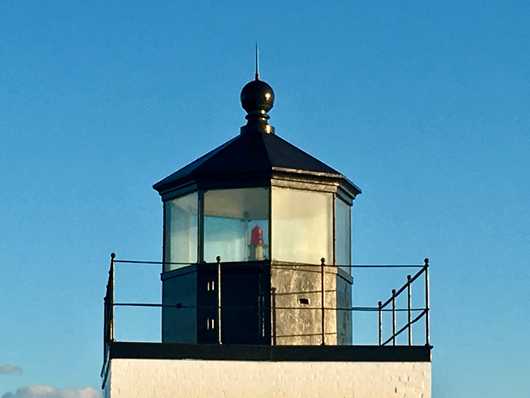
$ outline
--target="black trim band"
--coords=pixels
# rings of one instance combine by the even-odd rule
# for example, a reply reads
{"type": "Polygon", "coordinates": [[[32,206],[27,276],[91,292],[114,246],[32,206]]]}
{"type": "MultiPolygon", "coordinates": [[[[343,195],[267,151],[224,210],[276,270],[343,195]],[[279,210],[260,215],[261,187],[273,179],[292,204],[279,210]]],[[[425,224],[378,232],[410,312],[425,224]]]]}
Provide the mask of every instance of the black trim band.
{"type": "Polygon", "coordinates": [[[183,359],[216,360],[263,361],[310,361],[363,362],[431,362],[431,352],[432,346],[278,346],[195,344],[112,342],[110,348],[110,359],[183,359]]]}

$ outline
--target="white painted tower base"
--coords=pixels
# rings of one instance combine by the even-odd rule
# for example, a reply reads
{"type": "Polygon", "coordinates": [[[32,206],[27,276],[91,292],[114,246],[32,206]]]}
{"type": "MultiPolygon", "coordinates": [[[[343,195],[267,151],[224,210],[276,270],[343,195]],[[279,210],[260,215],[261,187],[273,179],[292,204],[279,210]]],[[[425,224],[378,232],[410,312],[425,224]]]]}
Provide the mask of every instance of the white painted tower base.
{"type": "Polygon", "coordinates": [[[408,397],[431,398],[431,362],[286,362],[178,359],[122,359],[116,358],[110,361],[109,373],[105,385],[105,398],[112,398],[214,398],[218,397],[239,398],[283,397],[288,398],[329,398],[342,397],[369,398],[403,398],[408,397]]]}

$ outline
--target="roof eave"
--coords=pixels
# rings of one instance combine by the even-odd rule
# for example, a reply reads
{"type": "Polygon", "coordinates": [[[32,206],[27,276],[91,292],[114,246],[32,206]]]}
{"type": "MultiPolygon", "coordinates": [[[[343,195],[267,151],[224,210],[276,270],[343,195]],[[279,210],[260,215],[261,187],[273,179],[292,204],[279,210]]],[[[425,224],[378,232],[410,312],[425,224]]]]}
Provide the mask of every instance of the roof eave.
{"type": "Polygon", "coordinates": [[[349,189],[354,195],[354,196],[362,193],[362,190],[350,180],[341,173],[331,173],[310,171],[310,170],[293,169],[281,167],[272,167],[273,172],[277,172],[302,176],[306,176],[315,179],[330,179],[341,180],[349,189]]]}

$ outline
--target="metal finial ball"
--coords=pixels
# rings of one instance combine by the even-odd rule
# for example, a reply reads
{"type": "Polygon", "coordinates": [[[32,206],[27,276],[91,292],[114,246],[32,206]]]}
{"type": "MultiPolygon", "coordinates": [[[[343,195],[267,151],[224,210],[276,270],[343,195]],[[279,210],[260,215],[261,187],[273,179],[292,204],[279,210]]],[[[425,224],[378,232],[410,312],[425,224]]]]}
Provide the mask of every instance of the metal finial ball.
{"type": "Polygon", "coordinates": [[[242,107],[249,113],[266,113],[272,109],[274,102],[274,93],[272,88],[270,85],[263,81],[256,79],[246,84],[241,91],[241,99],[242,107]]]}

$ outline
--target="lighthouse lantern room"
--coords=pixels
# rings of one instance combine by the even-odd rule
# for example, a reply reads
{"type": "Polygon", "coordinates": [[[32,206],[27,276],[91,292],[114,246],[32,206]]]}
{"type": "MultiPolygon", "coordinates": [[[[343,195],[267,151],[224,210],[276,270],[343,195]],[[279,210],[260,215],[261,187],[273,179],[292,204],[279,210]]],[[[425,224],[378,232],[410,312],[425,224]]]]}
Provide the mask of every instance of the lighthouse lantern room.
{"type": "Polygon", "coordinates": [[[271,87],[257,76],[243,87],[240,98],[248,121],[237,136],[154,185],[162,198],[164,210],[162,341],[167,342],[195,343],[284,344],[351,344],[351,316],[349,312],[319,311],[323,307],[350,306],[352,280],[349,265],[351,261],[351,206],[360,189],[339,172],[279,137],[268,121],[274,101],[274,93],[271,87]],[[323,263],[337,266],[327,269],[323,279],[316,267],[323,263]],[[332,292],[325,297],[317,292],[321,287],[332,292]],[[323,325],[327,335],[320,333],[323,325]]]}

